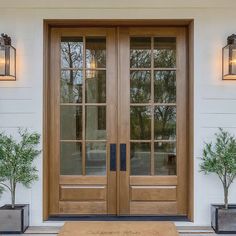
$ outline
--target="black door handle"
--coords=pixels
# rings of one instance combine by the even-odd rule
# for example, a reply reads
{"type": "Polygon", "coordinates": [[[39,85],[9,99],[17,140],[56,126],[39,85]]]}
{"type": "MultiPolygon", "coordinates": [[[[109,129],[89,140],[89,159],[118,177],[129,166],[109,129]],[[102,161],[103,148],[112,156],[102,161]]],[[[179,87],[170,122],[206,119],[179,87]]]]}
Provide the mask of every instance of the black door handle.
{"type": "Polygon", "coordinates": [[[126,171],[126,144],[120,144],[120,171],[126,171]]]}
{"type": "Polygon", "coordinates": [[[116,171],[116,144],[110,144],[110,171],[116,171]]]}

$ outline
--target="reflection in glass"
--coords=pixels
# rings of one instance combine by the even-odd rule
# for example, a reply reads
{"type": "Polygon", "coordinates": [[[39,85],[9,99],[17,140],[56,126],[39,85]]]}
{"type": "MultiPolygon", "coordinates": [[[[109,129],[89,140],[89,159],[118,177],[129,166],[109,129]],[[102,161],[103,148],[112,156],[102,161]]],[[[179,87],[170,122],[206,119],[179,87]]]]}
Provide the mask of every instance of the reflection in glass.
{"type": "Polygon", "coordinates": [[[86,146],[86,175],[106,175],[106,144],[104,143],[87,143],[86,146]]]}
{"type": "Polygon", "coordinates": [[[74,70],[62,70],[61,73],[61,103],[81,103],[82,101],[82,83],[83,85],[82,71],[74,70]]]}
{"type": "Polygon", "coordinates": [[[106,106],[86,106],[86,139],[89,140],[105,140],[106,138],[106,106]]]}
{"type": "Polygon", "coordinates": [[[61,68],[82,68],[83,64],[83,38],[81,37],[62,37],[61,42],[61,68]]]}
{"type": "Polygon", "coordinates": [[[154,38],[154,67],[159,68],[175,68],[176,66],[176,38],[172,37],[157,37],[159,38],[154,38]]]}
{"type": "Polygon", "coordinates": [[[105,103],[106,101],[106,71],[93,71],[87,70],[86,73],[86,102],[89,103],[105,103]]]}
{"type": "Polygon", "coordinates": [[[61,142],[61,146],[60,163],[60,174],[63,175],[82,175],[82,145],[81,143],[73,142],[61,142]]]}
{"type": "Polygon", "coordinates": [[[130,151],[131,175],[150,175],[151,173],[151,147],[150,143],[131,143],[130,151]]]}
{"type": "Polygon", "coordinates": [[[159,142],[154,144],[154,169],[155,167],[154,174],[157,175],[176,175],[176,146],[175,142],[171,143],[159,142]]]}
{"type": "Polygon", "coordinates": [[[151,111],[150,107],[146,106],[131,106],[130,109],[130,135],[132,140],[147,140],[151,139],[151,111]]]}
{"type": "Polygon", "coordinates": [[[105,68],[106,66],[106,38],[104,37],[86,37],[86,68],[94,69],[97,68],[105,68]]]}
{"type": "Polygon", "coordinates": [[[151,95],[151,72],[149,71],[131,71],[130,74],[130,97],[131,103],[148,102],[150,101],[151,95]]]}
{"type": "Polygon", "coordinates": [[[174,71],[155,71],[154,74],[154,101],[160,103],[175,103],[176,101],[176,72],[174,71]]]}
{"type": "Polygon", "coordinates": [[[81,140],[82,138],[82,106],[78,106],[70,105],[69,106],[65,105],[61,105],[60,110],[60,126],[61,140],[81,140]]]}
{"type": "Polygon", "coordinates": [[[176,107],[174,106],[156,106],[154,110],[154,136],[156,140],[175,140],[176,138],[176,107]]]}
{"type": "Polygon", "coordinates": [[[149,37],[131,37],[130,40],[130,67],[133,68],[150,68],[151,66],[151,38],[149,37]]]}

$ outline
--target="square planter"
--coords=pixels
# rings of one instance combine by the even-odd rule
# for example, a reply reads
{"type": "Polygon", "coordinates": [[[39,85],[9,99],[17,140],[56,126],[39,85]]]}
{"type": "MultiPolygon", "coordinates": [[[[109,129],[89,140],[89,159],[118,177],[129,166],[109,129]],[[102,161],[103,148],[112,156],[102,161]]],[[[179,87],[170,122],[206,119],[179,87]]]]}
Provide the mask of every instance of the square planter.
{"type": "Polygon", "coordinates": [[[22,233],[28,228],[29,224],[29,205],[27,204],[24,205],[16,204],[14,209],[11,208],[11,205],[5,205],[0,208],[0,234],[3,233],[22,233]]]}
{"type": "Polygon", "coordinates": [[[211,225],[215,232],[219,234],[236,234],[236,205],[229,205],[228,209],[227,210],[223,208],[225,206],[221,205],[213,204],[215,205],[211,205],[211,225]]]}

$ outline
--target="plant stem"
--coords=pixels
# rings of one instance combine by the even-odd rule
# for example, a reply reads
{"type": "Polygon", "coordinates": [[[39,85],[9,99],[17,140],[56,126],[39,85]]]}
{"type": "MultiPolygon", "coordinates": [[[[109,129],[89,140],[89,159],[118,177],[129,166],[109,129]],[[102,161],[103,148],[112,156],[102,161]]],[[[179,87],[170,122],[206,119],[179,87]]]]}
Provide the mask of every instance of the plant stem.
{"type": "Polygon", "coordinates": [[[13,210],[15,207],[15,196],[16,184],[14,183],[12,184],[11,197],[11,202],[12,204],[11,203],[13,210]]]}
{"type": "Polygon", "coordinates": [[[228,187],[224,186],[224,199],[225,209],[228,209],[228,187]]]}

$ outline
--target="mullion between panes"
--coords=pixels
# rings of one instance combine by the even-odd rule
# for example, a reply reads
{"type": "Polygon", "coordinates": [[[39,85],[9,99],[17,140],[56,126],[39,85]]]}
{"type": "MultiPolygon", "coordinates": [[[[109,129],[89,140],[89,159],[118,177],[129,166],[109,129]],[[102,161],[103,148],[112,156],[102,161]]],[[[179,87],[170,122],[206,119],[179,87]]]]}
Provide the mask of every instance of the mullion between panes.
{"type": "Polygon", "coordinates": [[[82,95],[82,175],[86,175],[86,151],[85,134],[85,118],[86,120],[85,111],[86,111],[85,106],[85,92],[86,76],[86,72],[85,68],[86,62],[86,43],[85,36],[83,36],[83,45],[84,43],[83,52],[83,78],[82,95]]]}
{"type": "Polygon", "coordinates": [[[151,37],[151,175],[154,175],[154,169],[155,171],[154,162],[154,54],[153,56],[154,48],[154,39],[155,38],[151,37]]]}

